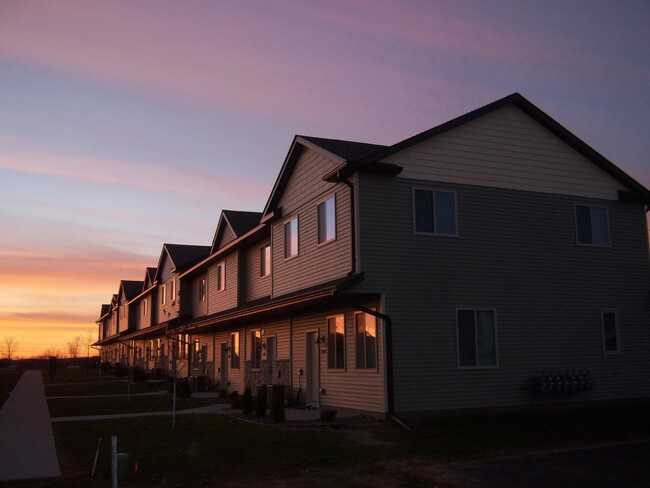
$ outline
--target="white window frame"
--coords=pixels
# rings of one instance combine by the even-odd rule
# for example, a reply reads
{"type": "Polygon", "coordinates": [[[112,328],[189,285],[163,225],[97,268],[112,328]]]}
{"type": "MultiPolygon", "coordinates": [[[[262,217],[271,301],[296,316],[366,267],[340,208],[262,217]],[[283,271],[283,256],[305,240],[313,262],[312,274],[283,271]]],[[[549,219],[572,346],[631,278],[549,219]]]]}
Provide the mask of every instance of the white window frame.
{"type": "MultiPolygon", "coordinates": [[[[342,372],[346,371],[347,363],[346,359],[347,351],[346,353],[347,348],[346,319],[345,314],[337,314],[335,315],[327,316],[325,325],[327,341],[326,340],[327,348],[327,369],[331,372],[342,372]],[[339,357],[335,348],[334,357],[334,367],[330,367],[330,352],[333,345],[330,342],[330,329],[329,327],[331,318],[332,319],[336,320],[342,317],[343,325],[343,349],[342,353],[343,363],[343,367],[336,367],[336,358],[339,357]]],[[[336,339],[333,344],[336,345],[336,339]]]]}
{"type": "Polygon", "coordinates": [[[457,352],[457,365],[458,369],[499,369],[499,353],[498,330],[498,326],[497,311],[496,307],[477,307],[469,306],[467,307],[460,307],[456,308],[455,313],[456,342],[457,352]],[[477,312],[481,311],[492,312],[494,317],[494,333],[495,355],[495,365],[483,365],[479,364],[479,355],[478,334],[476,333],[477,321],[477,312]],[[460,356],[460,350],[459,317],[459,311],[474,311],[474,326],[475,330],[474,334],[476,365],[461,365],[460,356]]]}
{"type": "Polygon", "coordinates": [[[337,203],[336,194],[332,194],[317,204],[316,208],[317,226],[317,245],[323,245],[335,241],[337,238],[337,203]],[[333,219],[334,235],[327,239],[327,230],[329,217],[333,219]],[[321,207],[323,210],[324,224],[325,234],[325,238],[321,239],[322,236],[321,231],[321,207]],[[327,211],[327,204],[331,201],[333,201],[333,213],[331,216],[327,211]]]}
{"type": "Polygon", "coordinates": [[[225,260],[217,264],[217,292],[224,291],[226,287],[226,267],[225,260]]]}
{"type": "Polygon", "coordinates": [[[239,331],[231,331],[230,358],[230,368],[239,370],[241,367],[241,350],[240,335],[239,331]]]}
{"type": "Polygon", "coordinates": [[[412,204],[413,226],[413,230],[414,234],[419,235],[446,237],[458,237],[458,209],[457,191],[444,188],[439,188],[421,187],[417,187],[412,187],[412,204]],[[441,192],[453,194],[454,198],[454,222],[455,232],[453,233],[436,232],[436,224],[437,220],[435,217],[435,196],[436,192],[441,192]],[[434,232],[417,231],[417,221],[415,197],[417,191],[427,191],[432,193],[432,198],[433,206],[431,207],[434,228],[434,232]]]}
{"type": "Polygon", "coordinates": [[[172,279],[170,282],[170,296],[171,302],[174,302],[176,298],[176,283],[175,279],[172,279]]]}
{"type": "Polygon", "coordinates": [[[251,341],[251,370],[259,370],[261,366],[262,355],[261,348],[257,346],[259,343],[260,347],[262,343],[261,334],[261,329],[255,329],[251,331],[250,337],[251,341]],[[257,356],[259,353],[259,357],[257,356]]]}
{"type": "Polygon", "coordinates": [[[574,221],[576,237],[576,244],[579,246],[602,248],[611,248],[611,236],[610,225],[609,208],[604,205],[595,205],[583,203],[574,203],[574,221]],[[593,208],[603,209],[605,212],[607,236],[607,244],[597,244],[593,242],[594,238],[593,231],[593,217],[592,210],[593,208]],[[582,242],[579,235],[578,212],[578,207],[585,207],[589,209],[591,232],[590,238],[592,242],[582,242]]]}
{"type": "Polygon", "coordinates": [[[617,355],[621,353],[620,330],[618,314],[617,310],[611,310],[601,310],[601,329],[602,339],[603,355],[617,355]],[[605,327],[605,314],[613,314],[615,321],[616,345],[617,346],[616,350],[607,350],[605,327]]]}
{"type": "Polygon", "coordinates": [[[161,305],[166,305],[167,301],[167,295],[166,297],[167,289],[166,283],[163,283],[161,286],[161,305]]]}
{"type": "Polygon", "coordinates": [[[198,287],[198,292],[199,302],[204,302],[206,301],[207,291],[207,281],[205,276],[204,276],[199,279],[198,287]]]}
{"type": "Polygon", "coordinates": [[[147,316],[148,314],[148,299],[144,298],[142,302],[143,306],[143,316],[147,316]]]}
{"type": "Polygon", "coordinates": [[[260,277],[267,277],[271,275],[271,248],[270,244],[266,244],[260,248],[260,277]]]}
{"type": "Polygon", "coordinates": [[[354,314],[355,354],[355,369],[362,371],[378,371],[379,328],[379,322],[376,316],[363,312],[357,312],[354,314]],[[365,315],[367,321],[369,317],[374,321],[375,327],[375,352],[374,357],[375,367],[367,367],[367,349],[364,341],[364,354],[365,366],[359,368],[358,361],[359,347],[358,338],[358,326],[357,317],[362,315],[365,315]]]}
{"type": "Polygon", "coordinates": [[[296,215],[286,220],[283,224],[283,229],[284,259],[287,260],[295,258],[299,256],[300,248],[299,230],[300,226],[299,217],[300,216],[296,215]],[[296,245],[295,254],[288,255],[288,244],[287,233],[287,228],[295,221],[296,225],[295,224],[296,239],[296,245]]]}

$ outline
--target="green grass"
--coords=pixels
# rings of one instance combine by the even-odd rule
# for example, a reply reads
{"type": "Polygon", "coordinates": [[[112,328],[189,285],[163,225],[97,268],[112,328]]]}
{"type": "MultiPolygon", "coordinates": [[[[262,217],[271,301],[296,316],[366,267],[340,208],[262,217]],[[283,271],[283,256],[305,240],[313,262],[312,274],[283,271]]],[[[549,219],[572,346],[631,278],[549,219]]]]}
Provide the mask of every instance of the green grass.
{"type": "Polygon", "coordinates": [[[13,389],[20,377],[19,373],[15,371],[0,371],[0,407],[2,406],[9,396],[9,394],[13,389]]]}
{"type": "MultiPolygon", "coordinates": [[[[112,414],[126,413],[172,411],[172,396],[167,394],[147,396],[125,395],[109,397],[87,398],[74,398],[48,399],[48,406],[51,417],[57,417],[112,414]]],[[[177,410],[181,410],[194,407],[204,406],[206,403],[196,399],[178,399],[176,405],[177,410]]]]}
{"type": "Polygon", "coordinates": [[[57,384],[45,385],[45,393],[47,397],[68,396],[80,396],[121,394],[134,393],[143,393],[157,391],[158,387],[144,383],[133,383],[129,384],[126,380],[116,380],[112,379],[103,380],[101,384],[98,382],[92,382],[65,384],[57,384]]]}

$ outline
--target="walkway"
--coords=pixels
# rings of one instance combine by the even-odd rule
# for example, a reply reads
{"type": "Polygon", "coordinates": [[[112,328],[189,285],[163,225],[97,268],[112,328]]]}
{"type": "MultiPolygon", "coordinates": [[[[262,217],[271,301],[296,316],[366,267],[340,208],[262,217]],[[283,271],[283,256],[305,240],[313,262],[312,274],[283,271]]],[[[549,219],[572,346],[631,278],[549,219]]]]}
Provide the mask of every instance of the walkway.
{"type": "Polygon", "coordinates": [[[29,370],[24,373],[0,411],[0,481],[57,477],[61,475],[57,456],[49,413],[44,391],[42,376],[40,370],[29,370]]]}

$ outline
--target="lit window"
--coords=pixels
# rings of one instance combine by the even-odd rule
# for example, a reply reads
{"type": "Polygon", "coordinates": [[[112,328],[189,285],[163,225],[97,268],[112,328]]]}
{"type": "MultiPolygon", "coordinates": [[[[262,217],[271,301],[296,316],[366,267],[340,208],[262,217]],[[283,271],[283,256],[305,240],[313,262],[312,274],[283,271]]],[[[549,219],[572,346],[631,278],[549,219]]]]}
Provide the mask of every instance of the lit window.
{"type": "Polygon", "coordinates": [[[162,284],[161,287],[161,305],[165,305],[167,300],[166,292],[167,290],[166,284],[162,284]]]}
{"type": "Polygon", "coordinates": [[[172,279],[170,283],[170,297],[171,301],[175,301],[176,295],[176,284],[175,279],[172,279]]]}
{"type": "Polygon", "coordinates": [[[355,316],[356,342],[356,369],[375,369],[377,365],[377,322],[375,317],[369,314],[363,313],[357,313],[355,316]]]}
{"type": "Polygon", "coordinates": [[[231,369],[240,369],[240,351],[239,336],[239,332],[235,332],[231,334],[231,369]]]}
{"type": "Polygon", "coordinates": [[[619,337],[616,312],[610,311],[602,312],[602,324],[603,346],[605,354],[618,353],[620,350],[619,337]]]}
{"type": "Polygon", "coordinates": [[[610,244],[609,234],[608,213],[607,208],[603,207],[580,205],[575,205],[575,211],[577,240],[578,244],[606,247],[610,244]]]}
{"type": "Polygon", "coordinates": [[[199,300],[200,302],[204,302],[206,298],[206,279],[207,278],[203,277],[199,279],[199,300]]]}
{"type": "Polygon", "coordinates": [[[148,300],[146,299],[144,299],[142,303],[143,303],[142,310],[143,308],[143,316],[147,316],[148,312],[148,300]]]}
{"type": "Polygon", "coordinates": [[[269,276],[271,273],[271,250],[270,245],[265,245],[260,250],[260,276],[264,277],[265,276],[269,276]]]}
{"type": "Polygon", "coordinates": [[[318,244],[336,239],[336,203],[335,196],[332,196],[317,206],[318,222],[318,244]]]}
{"type": "Polygon", "coordinates": [[[225,288],[225,282],[226,278],[225,271],[225,262],[224,262],[217,264],[217,291],[223,291],[225,288]]]}
{"type": "Polygon", "coordinates": [[[294,257],[298,255],[298,217],[294,217],[294,218],[284,224],[284,236],[285,240],[284,251],[284,259],[294,257]]]}
{"type": "Polygon", "coordinates": [[[328,336],[327,348],[328,350],[328,369],[345,369],[345,341],[344,316],[339,316],[327,318],[328,336]]]}
{"type": "Polygon", "coordinates": [[[458,361],[459,367],[493,367],[497,365],[496,324],[494,310],[457,310],[458,361]]]}
{"type": "Polygon", "coordinates": [[[262,347],[261,340],[261,334],[260,330],[256,330],[251,332],[251,369],[259,369],[261,360],[261,351],[262,347]]]}
{"type": "Polygon", "coordinates": [[[413,189],[414,226],[416,233],[447,235],[457,235],[456,216],[456,203],[455,193],[450,191],[446,191],[423,189],[413,189]]]}

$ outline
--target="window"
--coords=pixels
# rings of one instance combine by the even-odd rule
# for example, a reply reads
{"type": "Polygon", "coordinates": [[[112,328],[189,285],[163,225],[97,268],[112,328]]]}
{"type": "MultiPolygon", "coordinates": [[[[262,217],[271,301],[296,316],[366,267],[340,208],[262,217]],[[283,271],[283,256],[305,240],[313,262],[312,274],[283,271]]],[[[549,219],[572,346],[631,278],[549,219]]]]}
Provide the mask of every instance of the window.
{"type": "Polygon", "coordinates": [[[608,212],[606,207],[600,207],[581,205],[575,205],[575,213],[577,240],[578,244],[606,247],[610,245],[609,235],[608,212]]]}
{"type": "Polygon", "coordinates": [[[375,369],[377,365],[377,322],[375,317],[366,313],[356,313],[355,318],[356,344],[356,369],[375,369]]]}
{"type": "Polygon", "coordinates": [[[148,299],[144,299],[142,303],[143,316],[147,316],[148,314],[148,299]]]}
{"type": "Polygon", "coordinates": [[[617,318],[616,312],[610,311],[604,311],[602,314],[602,325],[603,349],[605,354],[611,354],[620,352],[617,318]]]}
{"type": "Polygon", "coordinates": [[[225,273],[225,262],[222,262],[217,265],[217,291],[223,291],[225,288],[225,282],[226,278],[225,273]]]}
{"type": "Polygon", "coordinates": [[[175,279],[172,279],[170,283],[170,298],[172,302],[175,301],[176,295],[176,284],[175,279]]]}
{"type": "Polygon", "coordinates": [[[198,294],[199,298],[199,302],[204,302],[206,298],[206,279],[207,278],[203,277],[199,279],[199,292],[198,294]]]}
{"type": "Polygon", "coordinates": [[[261,341],[261,332],[258,330],[251,332],[251,369],[260,369],[261,353],[262,346],[261,341]]]}
{"type": "Polygon", "coordinates": [[[264,277],[271,275],[271,250],[270,245],[265,245],[260,250],[260,276],[264,277]]]}
{"type": "Polygon", "coordinates": [[[413,189],[414,229],[416,233],[447,235],[457,235],[456,216],[456,203],[455,192],[449,191],[422,189],[413,189]]]}
{"type": "Polygon", "coordinates": [[[345,369],[345,341],[344,316],[331,317],[327,319],[328,335],[328,369],[345,369]]]}
{"type": "Polygon", "coordinates": [[[318,228],[318,244],[334,240],[336,237],[336,203],[335,196],[332,196],[317,206],[318,228]]]}
{"type": "Polygon", "coordinates": [[[294,217],[294,218],[284,224],[284,236],[285,240],[284,247],[284,255],[285,259],[297,256],[298,254],[298,217],[294,217]]]}
{"type": "Polygon", "coordinates": [[[231,369],[240,369],[240,353],[239,336],[239,332],[233,332],[231,335],[231,369]]]}
{"type": "Polygon", "coordinates": [[[161,305],[165,305],[166,303],[167,298],[166,293],[167,289],[166,284],[162,284],[161,287],[161,305]]]}
{"type": "Polygon", "coordinates": [[[496,327],[495,314],[495,310],[457,310],[457,319],[458,357],[458,363],[460,367],[497,367],[497,360],[496,327]]]}

